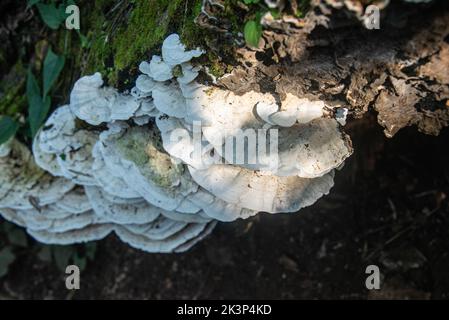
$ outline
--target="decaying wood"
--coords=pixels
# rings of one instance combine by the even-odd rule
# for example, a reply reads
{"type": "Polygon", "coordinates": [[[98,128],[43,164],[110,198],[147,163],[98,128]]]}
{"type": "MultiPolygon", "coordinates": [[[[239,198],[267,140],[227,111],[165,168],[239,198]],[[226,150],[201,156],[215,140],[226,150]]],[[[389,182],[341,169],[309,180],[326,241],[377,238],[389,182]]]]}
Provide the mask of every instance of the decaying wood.
{"type": "MultiPolygon", "coordinates": [[[[252,89],[282,95],[289,93],[325,101],[330,104],[349,108],[351,116],[360,117],[371,108],[378,112],[378,121],[385,129],[386,136],[392,137],[402,128],[415,124],[420,132],[436,136],[449,122],[449,7],[449,3],[442,1],[416,5],[393,1],[381,11],[381,25],[379,30],[367,30],[360,21],[360,14],[364,8],[360,3],[356,9],[343,5],[338,1],[323,0],[312,2],[312,9],[304,19],[293,18],[268,21],[265,26],[261,43],[258,49],[237,48],[238,65],[234,67],[232,74],[219,80],[219,84],[237,93],[243,93],[252,89]]],[[[202,21],[203,27],[208,24],[202,21]]],[[[222,33],[229,37],[229,33],[222,33]]]]}

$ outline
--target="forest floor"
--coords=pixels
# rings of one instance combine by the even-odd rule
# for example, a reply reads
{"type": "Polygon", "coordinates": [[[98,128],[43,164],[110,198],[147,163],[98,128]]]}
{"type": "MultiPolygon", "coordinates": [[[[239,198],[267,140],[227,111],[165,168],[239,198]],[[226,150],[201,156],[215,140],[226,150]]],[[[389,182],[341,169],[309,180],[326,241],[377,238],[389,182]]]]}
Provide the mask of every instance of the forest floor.
{"type": "Polygon", "coordinates": [[[65,274],[54,266],[40,261],[35,255],[23,256],[16,261],[7,276],[0,281],[0,296],[13,298],[54,299],[304,299],[344,299],[409,298],[436,299],[449,297],[449,176],[449,131],[445,129],[439,137],[426,136],[417,132],[415,128],[404,129],[392,139],[386,139],[372,114],[364,119],[350,122],[347,127],[354,140],[355,153],[336,176],[336,185],[330,194],[297,214],[260,215],[250,219],[233,223],[221,223],[211,235],[187,253],[179,254],[150,254],[135,250],[119,241],[113,236],[99,242],[95,259],[81,274],[81,290],[69,292],[65,287],[65,274]],[[381,273],[381,290],[370,291],[365,288],[366,267],[372,264],[379,266],[381,273]]]}

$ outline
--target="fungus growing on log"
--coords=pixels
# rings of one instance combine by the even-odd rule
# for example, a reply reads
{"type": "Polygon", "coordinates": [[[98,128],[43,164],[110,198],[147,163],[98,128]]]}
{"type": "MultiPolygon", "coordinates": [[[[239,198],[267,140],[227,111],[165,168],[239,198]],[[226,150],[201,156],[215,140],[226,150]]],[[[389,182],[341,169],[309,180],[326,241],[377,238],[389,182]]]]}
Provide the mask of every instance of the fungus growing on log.
{"type": "MultiPolygon", "coordinates": [[[[160,56],[154,55],[137,66],[140,72],[132,89],[124,92],[105,86],[100,72],[82,77],[74,84],[69,103],[56,109],[35,136],[32,147],[34,158],[25,145],[14,139],[0,146],[0,214],[6,219],[24,227],[33,237],[45,243],[66,244],[97,240],[113,233],[130,246],[149,252],[183,252],[210,234],[217,223],[249,218],[261,212],[275,214],[296,212],[312,204],[332,190],[336,170],[340,169],[353,151],[351,139],[344,131],[347,115],[361,116],[371,105],[378,113],[378,120],[389,137],[405,126],[415,124],[426,133],[437,134],[449,121],[447,109],[427,109],[422,106],[433,98],[442,103],[449,98],[447,71],[448,53],[447,44],[439,51],[419,56],[414,42],[420,37],[440,41],[447,39],[449,28],[438,18],[429,31],[423,31],[402,45],[406,56],[400,55],[391,41],[386,41],[384,47],[375,46],[373,58],[352,42],[340,50],[336,46],[346,41],[349,36],[344,32],[337,37],[326,35],[322,43],[309,36],[318,25],[328,30],[339,30],[338,18],[331,14],[335,10],[353,18],[360,29],[365,14],[363,5],[357,1],[311,1],[312,10],[285,34],[273,32],[293,20],[263,18],[263,40],[258,48],[236,47],[235,67],[231,72],[210,81],[210,74],[197,60],[205,51],[199,49],[187,50],[177,34],[171,34],[163,42],[160,56]],[[315,46],[329,46],[336,56],[315,56],[308,51],[315,46]],[[435,71],[435,64],[446,62],[446,67],[435,71]],[[413,76],[404,68],[414,67],[413,76]]],[[[220,20],[206,11],[208,1],[204,1],[202,26],[207,27],[207,19],[214,20],[210,28],[229,37],[240,36],[220,27],[220,20]]],[[[271,8],[285,9],[286,1],[264,1],[271,8]]],[[[386,10],[390,1],[375,1],[381,10],[386,10]]],[[[219,11],[225,8],[215,1],[213,7],[219,11]]],[[[377,45],[385,39],[376,38],[377,45]]]]}
{"type": "MultiPolygon", "coordinates": [[[[154,56],[149,63],[142,62],[139,69],[144,73],[138,77],[132,95],[121,94],[115,89],[104,87],[100,73],[83,77],[76,82],[72,91],[70,105],[59,107],[49,118],[34,140],[33,148],[38,165],[64,183],[65,188],[50,189],[56,196],[48,199],[36,192],[39,208],[17,206],[13,201],[4,201],[5,217],[26,227],[30,234],[42,242],[62,244],[94,240],[115,232],[121,240],[136,248],[151,252],[176,252],[186,250],[211,232],[217,221],[232,221],[239,218],[248,218],[262,211],[271,213],[294,212],[313,203],[322,196],[328,193],[333,185],[333,172],[352,152],[350,141],[323,102],[300,98],[290,94],[278,104],[276,96],[266,93],[252,92],[239,96],[222,89],[196,83],[200,68],[189,63],[190,59],[202,55],[200,50],[186,51],[176,35],[171,35],[163,42],[162,57],[154,56]],[[221,146],[243,129],[259,130],[268,128],[279,130],[276,154],[262,154],[258,163],[233,164],[233,156],[224,153],[221,146]],[[194,162],[192,156],[197,146],[192,139],[197,121],[205,124],[199,130],[205,139],[200,144],[203,161],[194,162]],[[174,131],[181,130],[189,139],[174,141],[174,131]],[[173,76],[173,69],[179,66],[182,74],[173,76]],[[93,126],[79,126],[77,118],[93,126]],[[108,129],[100,128],[98,124],[106,124],[108,129]],[[135,120],[132,125],[122,120],[135,120]],[[52,214],[58,209],[62,215],[52,214]]],[[[24,146],[14,143],[28,162],[34,163],[24,146]]],[[[262,150],[263,141],[255,141],[254,150],[262,150]]],[[[243,151],[247,158],[253,150],[252,147],[243,151]]],[[[15,157],[5,156],[5,161],[13,161],[15,157]]]]}

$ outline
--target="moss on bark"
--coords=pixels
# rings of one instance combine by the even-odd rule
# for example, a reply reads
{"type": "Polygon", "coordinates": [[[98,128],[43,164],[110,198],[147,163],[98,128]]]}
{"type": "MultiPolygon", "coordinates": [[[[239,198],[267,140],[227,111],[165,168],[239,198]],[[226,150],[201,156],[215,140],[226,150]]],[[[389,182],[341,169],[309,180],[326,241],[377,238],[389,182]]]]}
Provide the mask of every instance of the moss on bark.
{"type": "MultiPolygon", "coordinates": [[[[87,50],[86,63],[83,73],[87,74],[99,71],[106,77],[111,85],[118,85],[120,81],[120,73],[135,70],[141,60],[148,58],[148,54],[156,50],[167,35],[172,32],[176,32],[180,34],[184,42],[189,46],[196,46],[199,42],[199,31],[194,24],[194,20],[201,8],[201,0],[164,0],[130,1],[102,0],[91,4],[87,4],[80,9],[86,13],[85,23],[80,30],[89,30],[88,35],[90,46],[87,50]]],[[[122,84],[127,85],[126,81],[122,84]]]]}

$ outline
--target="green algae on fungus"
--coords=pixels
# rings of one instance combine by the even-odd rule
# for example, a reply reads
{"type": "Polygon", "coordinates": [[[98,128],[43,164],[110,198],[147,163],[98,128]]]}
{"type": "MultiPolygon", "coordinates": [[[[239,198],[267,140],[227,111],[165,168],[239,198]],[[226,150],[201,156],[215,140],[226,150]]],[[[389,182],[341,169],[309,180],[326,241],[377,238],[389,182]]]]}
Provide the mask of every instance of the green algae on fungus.
{"type": "Polygon", "coordinates": [[[130,130],[117,140],[117,147],[119,151],[125,159],[130,161],[134,163],[140,167],[144,166],[149,160],[149,156],[146,151],[146,146],[149,141],[149,136],[143,132],[133,132],[130,130]]]}
{"type": "Polygon", "coordinates": [[[141,174],[145,176],[151,181],[164,189],[177,188],[179,184],[181,175],[184,173],[184,165],[174,163],[169,155],[161,150],[161,144],[160,137],[148,131],[144,131],[137,128],[130,128],[124,135],[117,140],[117,146],[118,150],[125,159],[134,163],[140,168],[141,174]]]}

